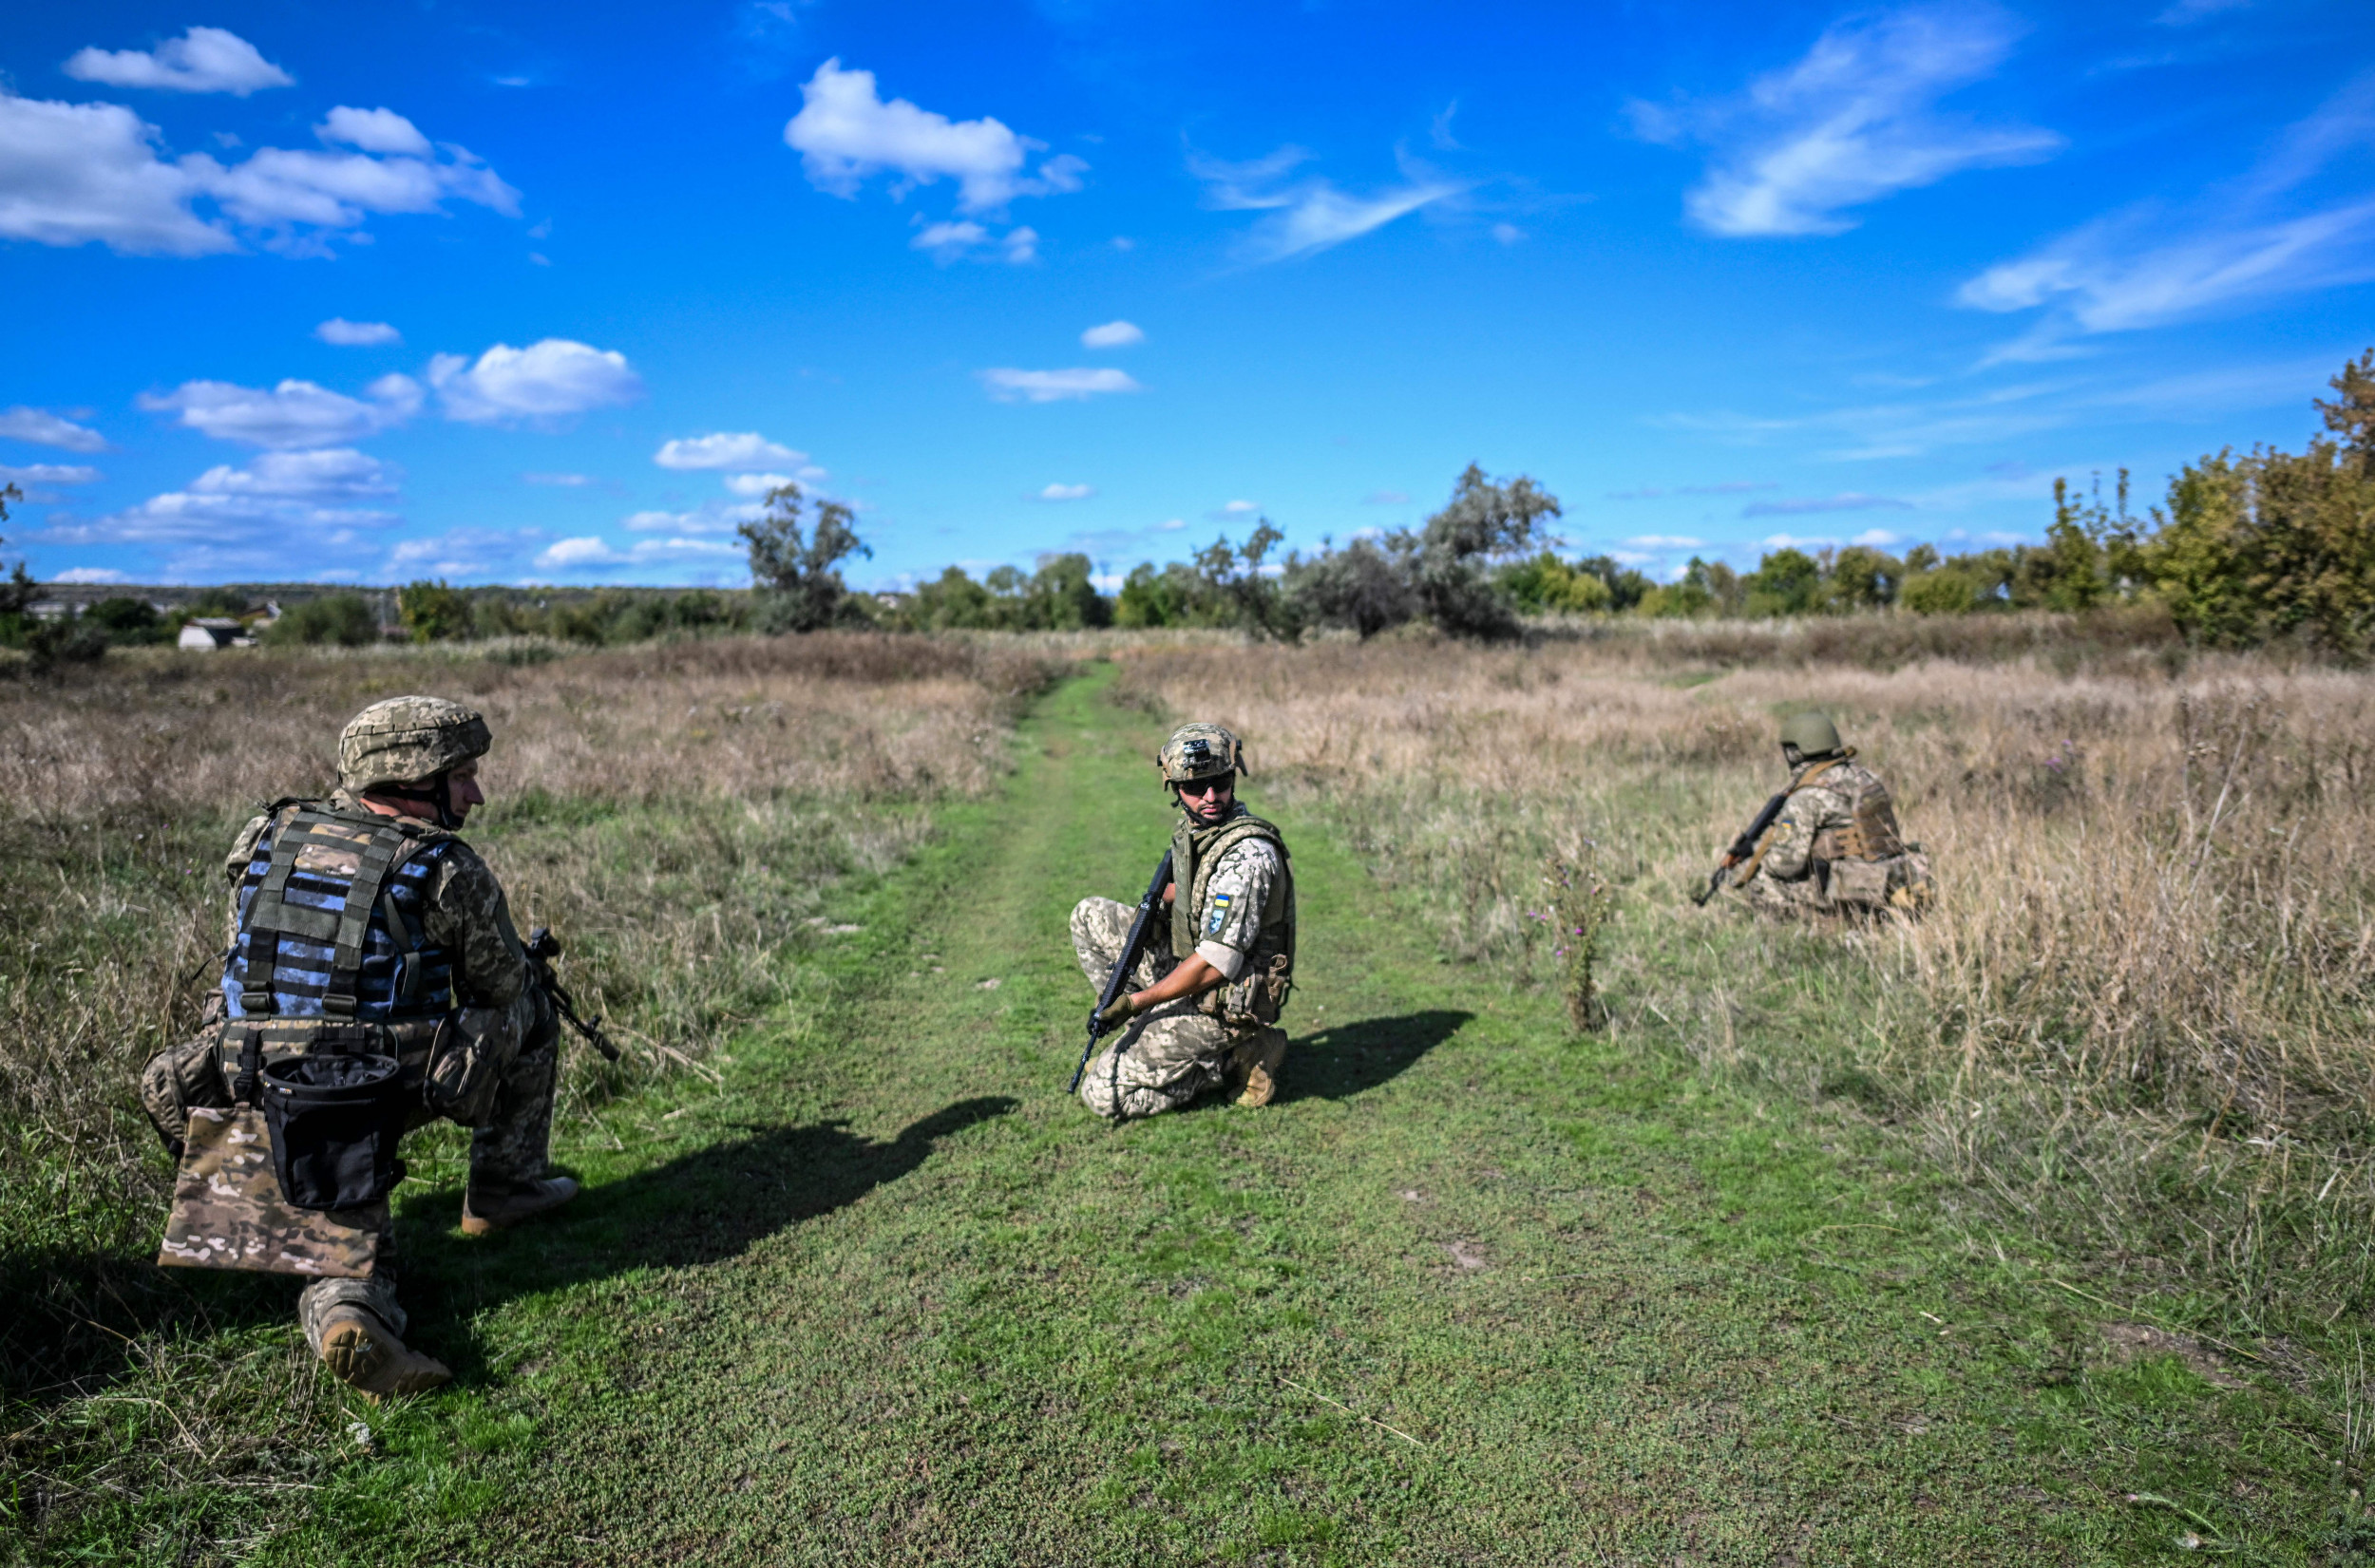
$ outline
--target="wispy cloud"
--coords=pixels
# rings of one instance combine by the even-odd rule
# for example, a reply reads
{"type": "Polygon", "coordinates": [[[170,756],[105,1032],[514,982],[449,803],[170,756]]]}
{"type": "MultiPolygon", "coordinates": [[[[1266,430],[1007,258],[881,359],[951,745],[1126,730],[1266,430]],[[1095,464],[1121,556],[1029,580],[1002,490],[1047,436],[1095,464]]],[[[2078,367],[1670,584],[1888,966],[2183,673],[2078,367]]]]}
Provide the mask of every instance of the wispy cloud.
{"type": "Polygon", "coordinates": [[[2375,278],[2375,194],[2364,186],[2305,194],[2340,156],[2375,146],[2375,74],[2360,79],[2289,130],[2247,173],[2176,207],[2144,202],[2111,213],[2013,260],[1993,266],[1961,286],[1955,301],[1968,308],[2006,313],[2042,309],[2046,313],[2033,329],[1992,351],[1991,363],[2069,358],[2075,337],[2156,327],[2282,296],[2375,278]]]}
{"type": "Polygon", "coordinates": [[[995,401],[1040,403],[1088,399],[1098,395],[1141,391],[1142,386],[1125,372],[1112,368],[1076,368],[1043,370],[998,368],[977,372],[990,395],[995,401]]]}
{"type": "Polygon", "coordinates": [[[1940,99],[1991,75],[2008,57],[2021,29],[2013,16],[1990,4],[1916,5],[1849,17],[1829,27],[1802,60],[1753,81],[1743,93],[1724,100],[1662,105],[1638,102],[1628,105],[1634,128],[1644,139],[1668,144],[1698,142],[1714,149],[1706,178],[1684,198],[1688,218],[1710,233],[1734,236],[1832,235],[1855,226],[1847,210],[1971,169],[2038,161],[2061,150],[2064,140],[2049,130],[2016,124],[1987,125],[1937,110],[1940,99]]]}
{"type": "Polygon", "coordinates": [[[107,445],[104,437],[98,432],[45,409],[20,406],[0,410],[0,438],[87,453],[103,452],[107,445]]]}
{"type": "Polygon", "coordinates": [[[1848,492],[1823,498],[1788,499],[1753,502],[1742,508],[1742,518],[1802,515],[1880,509],[1911,510],[1911,503],[1903,500],[1856,492],[1848,492]]]}
{"type": "Polygon", "coordinates": [[[1111,349],[1133,346],[1144,342],[1146,335],[1142,329],[1128,320],[1118,319],[1089,328],[1081,333],[1080,340],[1084,347],[1094,349],[1111,349]]]}
{"type": "Polygon", "coordinates": [[[313,335],[320,341],[335,346],[364,347],[392,344],[400,341],[400,333],[393,326],[381,322],[357,322],[339,317],[332,317],[318,324],[313,335]]]}
{"type": "Polygon", "coordinates": [[[756,432],[719,432],[698,437],[667,440],[653,457],[656,463],[669,469],[747,471],[805,463],[808,455],[773,443],[756,432]]]}
{"type": "Polygon", "coordinates": [[[1369,233],[1413,212],[1465,192],[1470,184],[1443,178],[1404,159],[1404,183],[1364,198],[1348,195],[1319,177],[1290,178],[1312,156],[1303,148],[1287,145],[1263,159],[1234,163],[1190,152],[1188,170],[1206,184],[1206,205],[1223,211],[1260,211],[1267,214],[1240,237],[1236,251],[1241,259],[1257,264],[1274,262],[1324,250],[1369,233]]]}
{"type": "Polygon", "coordinates": [[[1061,502],[1084,500],[1094,496],[1096,491],[1094,486],[1085,483],[1050,482],[1036,493],[1034,500],[1049,502],[1061,502]]]}

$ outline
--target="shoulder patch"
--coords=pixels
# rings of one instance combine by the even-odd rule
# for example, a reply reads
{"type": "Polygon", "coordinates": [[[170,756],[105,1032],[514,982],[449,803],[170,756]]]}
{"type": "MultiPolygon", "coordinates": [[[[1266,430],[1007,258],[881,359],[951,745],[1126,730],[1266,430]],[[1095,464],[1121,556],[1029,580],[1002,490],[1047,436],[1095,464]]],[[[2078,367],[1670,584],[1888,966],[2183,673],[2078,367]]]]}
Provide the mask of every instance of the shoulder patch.
{"type": "Polygon", "coordinates": [[[1226,893],[1216,893],[1209,896],[1206,928],[1206,936],[1217,935],[1225,925],[1234,900],[1232,895],[1226,893]]]}

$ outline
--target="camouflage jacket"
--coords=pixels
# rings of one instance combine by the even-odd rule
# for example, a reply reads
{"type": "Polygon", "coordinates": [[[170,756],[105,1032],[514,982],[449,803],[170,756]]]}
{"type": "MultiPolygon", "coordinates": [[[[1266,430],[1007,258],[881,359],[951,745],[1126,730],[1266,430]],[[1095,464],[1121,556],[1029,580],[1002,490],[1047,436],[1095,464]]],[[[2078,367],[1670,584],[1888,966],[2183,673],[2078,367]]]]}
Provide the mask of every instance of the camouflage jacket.
{"type": "Polygon", "coordinates": [[[1790,794],[1758,860],[1758,873],[1779,882],[1800,879],[1812,875],[1815,862],[1843,860],[1886,860],[1905,852],[1889,791],[1877,775],[1851,758],[1832,765],[1807,763],[1794,776],[1790,794]]]}

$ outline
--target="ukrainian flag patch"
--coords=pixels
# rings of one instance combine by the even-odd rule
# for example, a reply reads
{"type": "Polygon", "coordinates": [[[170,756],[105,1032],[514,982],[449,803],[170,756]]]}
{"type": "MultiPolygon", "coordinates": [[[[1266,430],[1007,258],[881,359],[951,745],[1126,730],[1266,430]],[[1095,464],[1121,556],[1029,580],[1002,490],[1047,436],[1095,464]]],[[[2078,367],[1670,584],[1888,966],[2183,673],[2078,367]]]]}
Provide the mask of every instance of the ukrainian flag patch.
{"type": "Polygon", "coordinates": [[[1233,900],[1232,895],[1224,893],[1211,895],[1206,925],[1206,936],[1217,935],[1223,928],[1228,916],[1233,900]]]}

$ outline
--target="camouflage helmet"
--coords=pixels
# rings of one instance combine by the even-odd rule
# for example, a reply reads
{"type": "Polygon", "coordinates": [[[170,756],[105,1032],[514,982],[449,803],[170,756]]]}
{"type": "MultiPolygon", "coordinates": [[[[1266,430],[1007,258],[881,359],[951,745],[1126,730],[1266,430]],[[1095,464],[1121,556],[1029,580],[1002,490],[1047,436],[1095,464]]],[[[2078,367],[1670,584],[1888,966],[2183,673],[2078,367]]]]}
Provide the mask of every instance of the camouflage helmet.
{"type": "Polygon", "coordinates": [[[1217,724],[1195,722],[1179,727],[1163,745],[1156,758],[1167,785],[1245,771],[1241,743],[1229,729],[1217,724]]]}
{"type": "Polygon", "coordinates": [[[1826,757],[1840,750],[1842,743],[1836,727],[1828,716],[1818,711],[1805,711],[1793,716],[1783,724],[1780,733],[1780,744],[1787,747],[1795,747],[1800,755],[1811,758],[1826,757]]]}
{"type": "Polygon", "coordinates": [[[339,738],[340,784],[349,792],[358,793],[383,785],[423,781],[488,752],[492,734],[479,711],[441,698],[413,695],[383,700],[365,708],[348,724],[339,738]]]}

